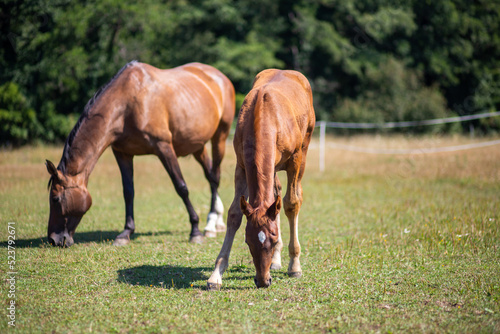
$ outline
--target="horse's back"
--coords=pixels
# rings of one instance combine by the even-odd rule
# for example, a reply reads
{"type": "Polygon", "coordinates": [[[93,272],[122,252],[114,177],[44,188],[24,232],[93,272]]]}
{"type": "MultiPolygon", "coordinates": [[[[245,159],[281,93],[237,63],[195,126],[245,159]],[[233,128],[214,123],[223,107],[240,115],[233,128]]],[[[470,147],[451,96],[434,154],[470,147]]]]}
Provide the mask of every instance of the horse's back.
{"type": "Polygon", "coordinates": [[[235,110],[235,92],[234,87],[229,79],[221,72],[217,69],[209,65],[193,62],[177,67],[177,69],[191,73],[201,79],[205,83],[210,83],[210,86],[213,93],[219,97],[221,110],[221,120],[228,123],[230,125],[233,121],[235,110]]]}
{"type": "Polygon", "coordinates": [[[287,120],[296,120],[302,134],[314,127],[315,119],[312,96],[312,91],[308,81],[300,72],[289,70],[268,69],[261,72],[256,76],[252,89],[245,99],[244,104],[245,108],[252,111],[243,110],[244,114],[250,112],[265,120],[265,122],[270,123],[268,118],[275,119],[278,127],[286,127],[280,132],[285,132],[290,128],[286,123],[287,120]]]}
{"type": "Polygon", "coordinates": [[[280,104],[283,113],[291,112],[296,117],[304,117],[308,119],[308,123],[315,122],[312,95],[312,91],[309,83],[305,76],[296,71],[290,70],[267,69],[261,72],[256,76],[252,90],[256,90],[259,94],[263,96],[263,101],[268,104],[263,108],[273,108],[272,104],[280,104]],[[266,98],[267,95],[271,98],[266,98]]]}
{"type": "Polygon", "coordinates": [[[194,152],[202,148],[205,143],[210,140],[222,122],[231,123],[234,116],[234,89],[230,81],[218,70],[208,65],[197,63],[192,63],[170,69],[163,70],[144,63],[134,63],[124,75],[123,94],[129,99],[128,106],[127,128],[136,128],[151,141],[167,141],[172,143],[178,155],[183,156],[194,152]]]}
{"type": "Polygon", "coordinates": [[[234,141],[234,146],[241,163],[245,160],[253,160],[253,149],[267,151],[266,155],[270,156],[270,149],[277,153],[272,154],[276,159],[276,166],[283,166],[291,155],[307,147],[315,124],[315,117],[312,99],[312,93],[308,80],[297,71],[269,69],[259,73],[254,81],[253,87],[245,99],[240,113],[234,141]],[[243,153],[251,155],[243,158],[243,153]]]}
{"type": "Polygon", "coordinates": [[[257,74],[256,78],[254,79],[253,88],[251,89],[257,89],[263,85],[272,84],[285,88],[287,87],[310,94],[312,99],[312,93],[310,85],[307,79],[304,75],[299,72],[291,70],[266,69],[257,74]],[[295,83],[301,87],[296,87],[292,88],[295,83]]]}
{"type": "Polygon", "coordinates": [[[189,63],[184,65],[169,69],[160,69],[145,64],[154,75],[155,80],[164,86],[165,91],[170,92],[169,101],[177,108],[179,104],[188,106],[192,109],[197,109],[204,106],[213,109],[215,105],[220,120],[224,114],[228,112],[227,107],[233,105],[229,109],[234,117],[234,89],[232,84],[226,76],[214,67],[200,63],[189,63]]]}

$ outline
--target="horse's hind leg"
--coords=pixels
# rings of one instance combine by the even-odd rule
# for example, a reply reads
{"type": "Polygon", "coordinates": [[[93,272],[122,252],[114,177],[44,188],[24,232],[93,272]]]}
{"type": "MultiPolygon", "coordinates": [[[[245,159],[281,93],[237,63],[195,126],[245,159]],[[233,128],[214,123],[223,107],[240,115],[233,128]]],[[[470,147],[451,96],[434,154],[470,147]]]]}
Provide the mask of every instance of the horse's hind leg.
{"type": "Polygon", "coordinates": [[[167,142],[157,142],[157,155],[160,159],[168,173],[178,194],[182,199],[185,205],[189,215],[191,225],[190,242],[195,243],[199,243],[203,241],[203,236],[198,227],[199,222],[199,218],[189,198],[189,192],[181,172],[175,152],[171,144],[167,142]]]}
{"type": "Polygon", "coordinates": [[[211,200],[210,211],[207,217],[207,224],[204,231],[206,237],[216,237],[216,232],[225,230],[225,226],[223,220],[223,214],[224,208],[221,200],[217,192],[219,184],[220,172],[220,166],[218,173],[215,173],[212,166],[212,162],[209,157],[206,147],[203,147],[203,149],[193,154],[196,160],[199,162],[203,169],[206,179],[210,182],[211,196],[211,200]]]}
{"type": "Polygon", "coordinates": [[[114,245],[119,246],[129,244],[131,235],[134,233],[135,228],[133,208],[134,193],[133,172],[133,156],[112,149],[120,170],[122,178],[123,192],[125,203],[125,224],[124,231],[117,236],[114,242],[114,245]]]}
{"type": "MultiPolygon", "coordinates": [[[[225,153],[225,149],[226,141],[228,137],[232,120],[232,115],[229,121],[222,119],[216,132],[211,140],[212,148],[212,165],[211,174],[214,178],[216,182],[216,186],[215,191],[217,200],[214,207],[211,211],[217,213],[216,230],[218,232],[224,232],[226,229],[223,219],[223,215],[224,209],[222,202],[217,194],[218,187],[219,187],[221,171],[221,163],[225,153]]],[[[234,116],[234,100],[233,102],[232,108],[234,116]]],[[[211,203],[214,205],[213,198],[211,203]]]]}

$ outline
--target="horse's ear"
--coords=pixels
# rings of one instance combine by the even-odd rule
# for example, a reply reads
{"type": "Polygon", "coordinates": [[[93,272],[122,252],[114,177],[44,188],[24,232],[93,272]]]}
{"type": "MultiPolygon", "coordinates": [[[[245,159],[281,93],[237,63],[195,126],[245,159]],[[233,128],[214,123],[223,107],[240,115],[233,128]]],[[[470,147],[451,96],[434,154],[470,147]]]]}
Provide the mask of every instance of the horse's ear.
{"type": "Polygon", "coordinates": [[[245,196],[241,196],[240,201],[240,207],[243,214],[248,217],[253,211],[253,209],[250,204],[246,202],[245,196]]]}
{"type": "Polygon", "coordinates": [[[267,215],[273,220],[275,220],[277,216],[278,216],[281,209],[282,201],[280,196],[278,194],[276,201],[271,205],[267,211],[267,215]]]}
{"type": "Polygon", "coordinates": [[[53,177],[57,179],[59,179],[59,172],[55,166],[51,161],[47,160],[46,161],[46,167],[49,174],[53,177]]]}

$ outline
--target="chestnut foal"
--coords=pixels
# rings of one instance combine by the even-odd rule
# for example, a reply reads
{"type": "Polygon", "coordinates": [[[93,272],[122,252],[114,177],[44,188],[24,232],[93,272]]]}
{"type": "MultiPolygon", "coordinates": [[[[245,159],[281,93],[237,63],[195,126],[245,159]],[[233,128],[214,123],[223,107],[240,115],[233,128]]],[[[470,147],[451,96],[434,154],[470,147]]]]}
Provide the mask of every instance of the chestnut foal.
{"type": "Polygon", "coordinates": [[[308,147],[315,124],[315,116],[311,88],[306,78],[298,72],[269,69],[259,73],[254,81],[253,88],[246,97],[240,112],[233,144],[237,159],[235,174],[235,196],[228,213],[226,236],[220,253],[216,260],[215,269],[207,283],[209,290],[219,289],[222,284],[222,275],[228,266],[228,261],[235,234],[241,224],[243,213],[247,218],[245,240],[249,247],[256,270],[255,283],[257,287],[268,287],[271,283],[270,269],[281,269],[281,250],[283,246],[281,238],[279,214],[282,205],[281,194],[281,185],[275,172],[283,170],[287,173],[287,191],[283,201],[284,209],[290,225],[289,261],[288,274],[292,277],[300,277],[302,273],[299,259],[300,253],[300,246],[298,238],[298,215],[302,202],[302,191],[301,182],[304,172],[308,147]]]}
{"type": "Polygon", "coordinates": [[[47,169],[50,174],[50,213],[48,225],[48,240],[54,245],[67,247],[73,244],[73,235],[82,217],[91,206],[92,200],[87,188],[89,176],[102,153],[111,146],[121,172],[126,215],[124,231],[115,238],[115,245],[128,244],[135,229],[133,209],[134,192],[133,171],[133,155],[155,154],[161,160],[188,212],[191,225],[190,242],[200,242],[203,236],[198,227],[199,219],[190,201],[187,187],[176,157],[192,154],[201,165],[210,184],[212,194],[211,209],[205,231],[207,236],[213,236],[217,229],[225,229],[222,219],[223,207],[217,192],[220,176],[220,164],[225,151],[225,144],[234,115],[235,95],[233,86],[227,77],[213,67],[198,63],[191,63],[165,71],[146,64],[133,61],[123,67],[108,84],[101,89],[88,103],[80,118],[68,137],[58,167],[48,160],[47,169]],[[209,156],[205,144],[209,139],[212,144],[212,161],[209,156]]]}

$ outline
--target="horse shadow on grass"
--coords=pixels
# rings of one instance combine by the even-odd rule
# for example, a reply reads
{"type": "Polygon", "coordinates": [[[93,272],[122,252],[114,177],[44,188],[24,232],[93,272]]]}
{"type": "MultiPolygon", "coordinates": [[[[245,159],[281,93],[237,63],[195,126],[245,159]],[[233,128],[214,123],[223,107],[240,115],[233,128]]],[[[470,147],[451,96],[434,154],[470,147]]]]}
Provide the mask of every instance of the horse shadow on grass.
{"type": "MultiPolygon", "coordinates": [[[[152,265],[143,265],[134,267],[117,270],[118,276],[117,281],[125,284],[149,287],[171,289],[206,289],[206,281],[209,277],[209,273],[213,270],[213,267],[189,267],[170,265],[162,265],[158,266],[152,265]]],[[[231,279],[240,281],[253,279],[253,276],[249,270],[245,270],[243,276],[236,276],[232,275],[231,279]]],[[[238,268],[228,268],[228,273],[243,272],[238,268]]],[[[242,286],[240,287],[230,287],[231,290],[237,289],[242,291],[251,288],[242,286]]]]}
{"type": "MultiPolygon", "coordinates": [[[[74,238],[75,244],[84,244],[93,242],[98,243],[112,243],[116,237],[121,232],[117,231],[93,231],[89,232],[79,232],[75,233],[74,238]]],[[[14,240],[15,242],[14,247],[19,248],[25,248],[50,247],[47,237],[38,237],[40,238],[22,239],[18,239],[14,240]]],[[[174,233],[170,231],[162,231],[160,232],[137,232],[132,235],[131,240],[144,236],[153,236],[170,235],[174,233]]],[[[0,241],[0,247],[8,248],[8,241],[0,241]]]]}

